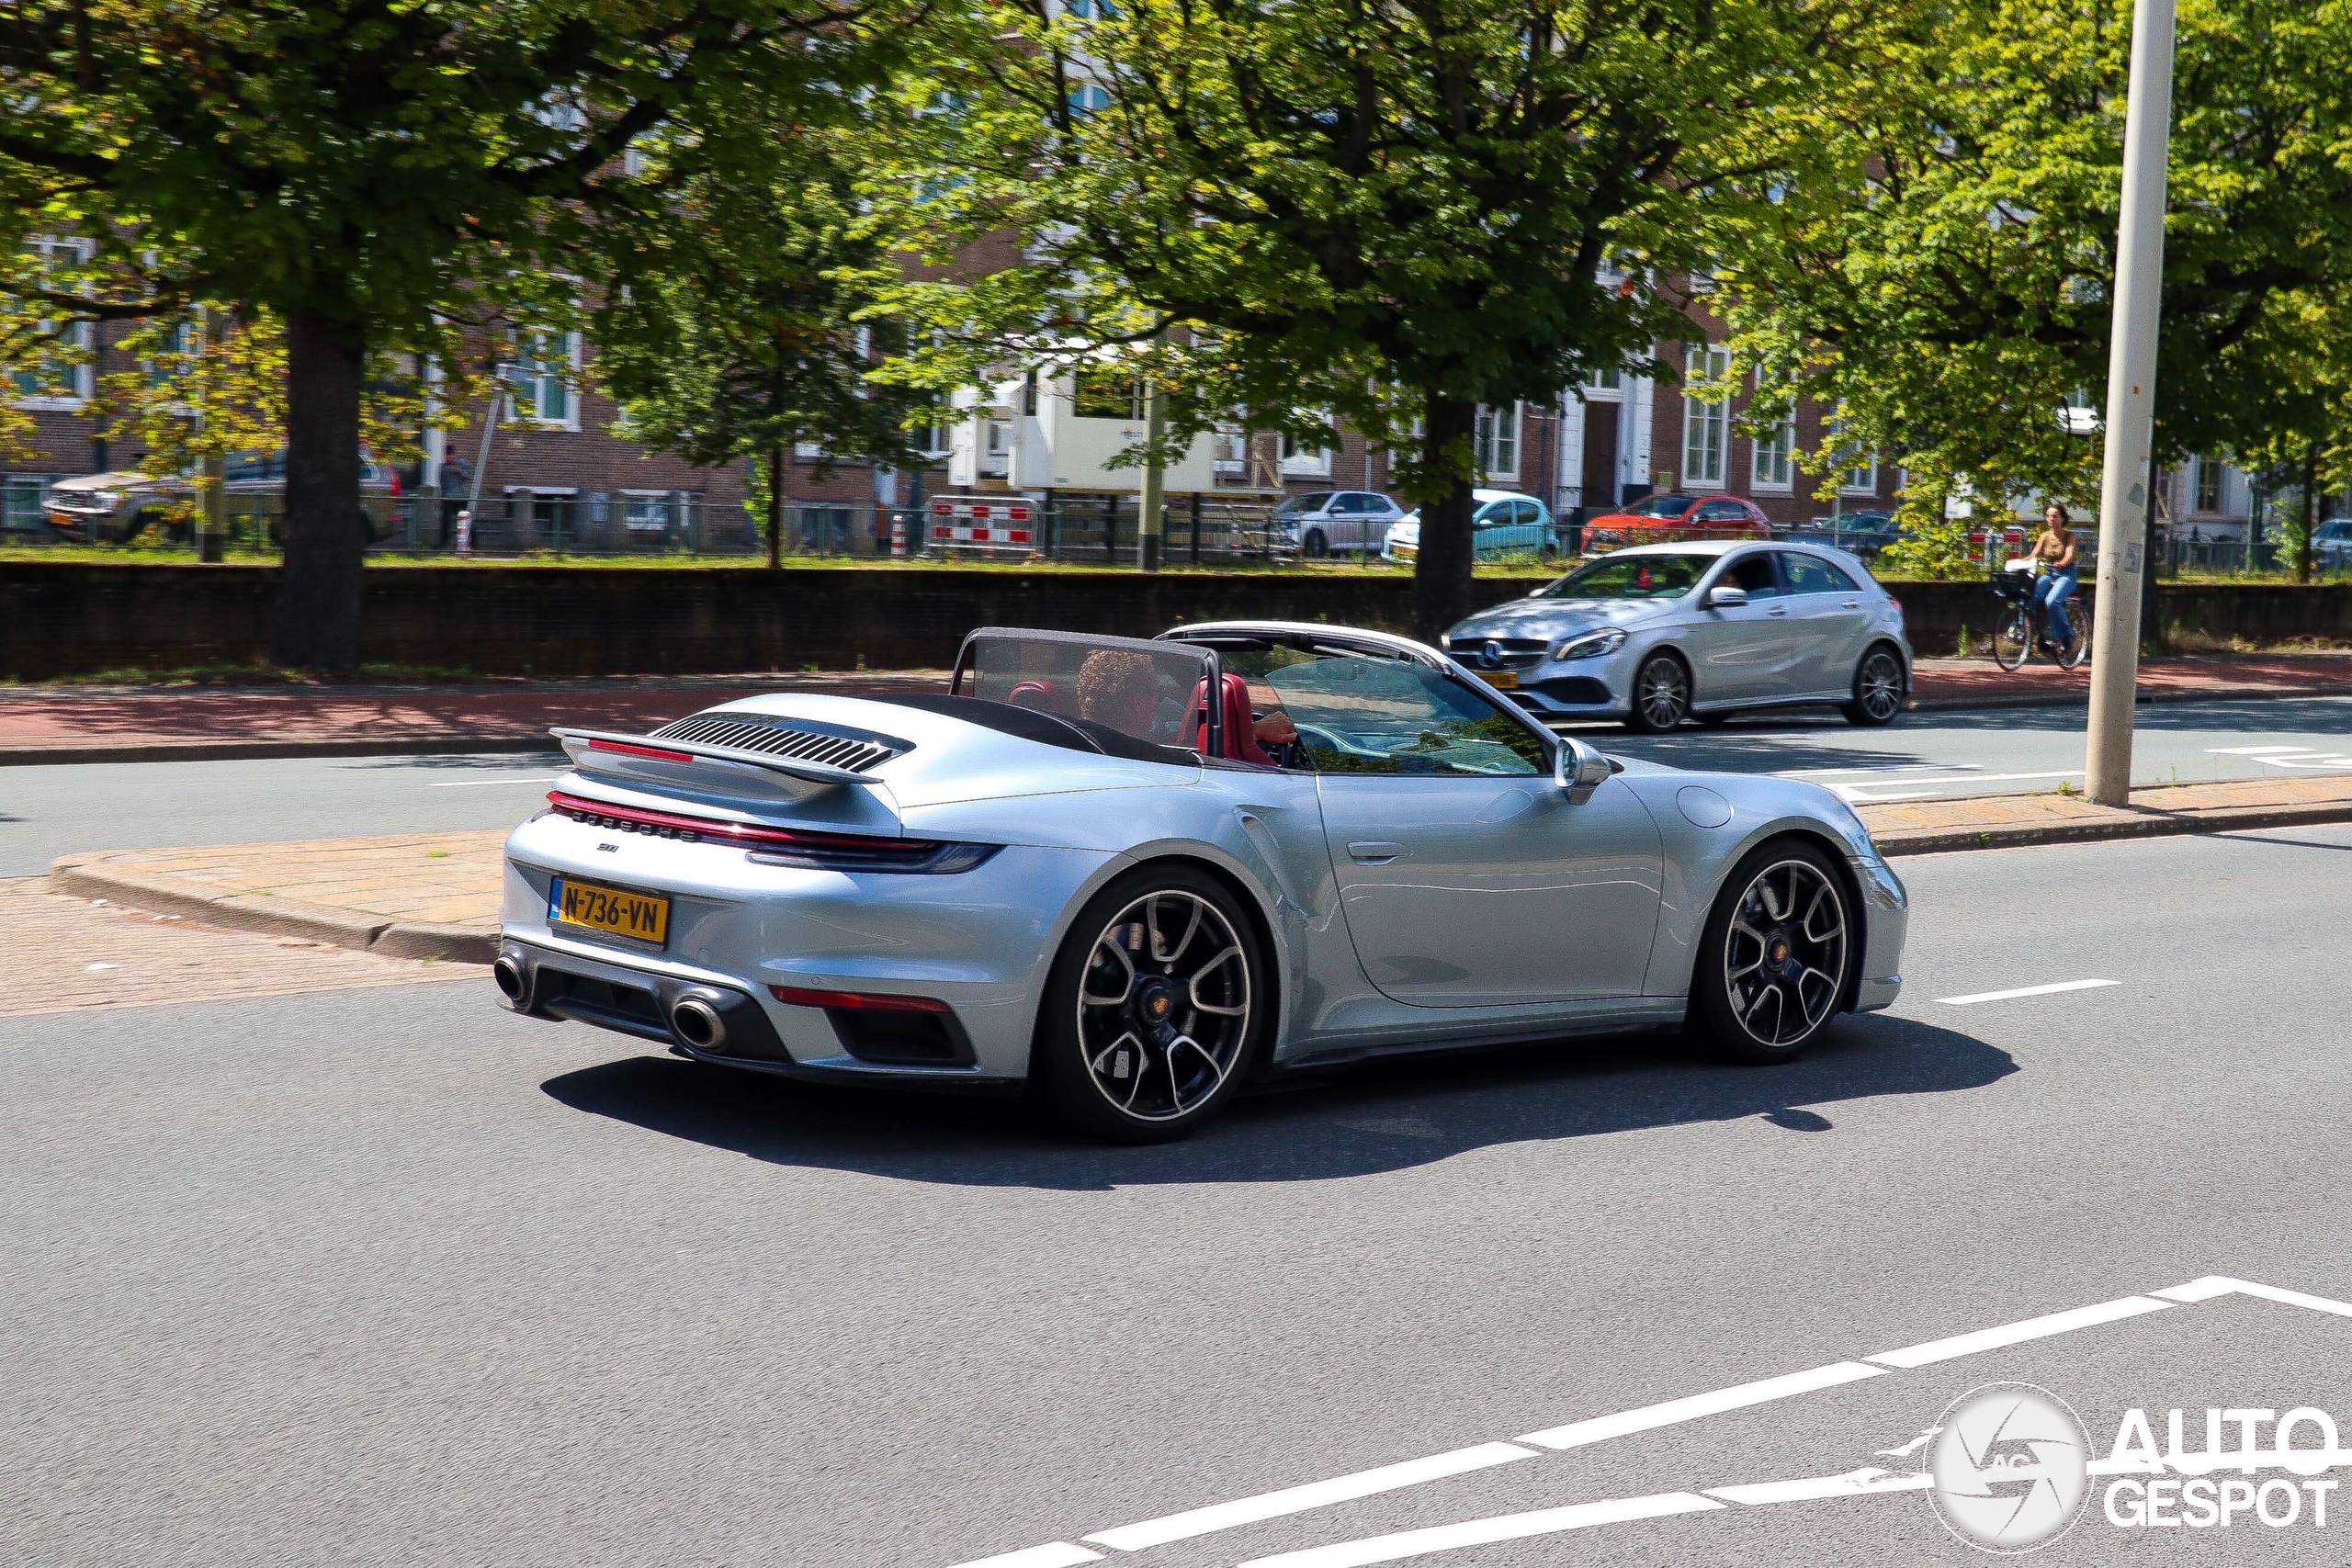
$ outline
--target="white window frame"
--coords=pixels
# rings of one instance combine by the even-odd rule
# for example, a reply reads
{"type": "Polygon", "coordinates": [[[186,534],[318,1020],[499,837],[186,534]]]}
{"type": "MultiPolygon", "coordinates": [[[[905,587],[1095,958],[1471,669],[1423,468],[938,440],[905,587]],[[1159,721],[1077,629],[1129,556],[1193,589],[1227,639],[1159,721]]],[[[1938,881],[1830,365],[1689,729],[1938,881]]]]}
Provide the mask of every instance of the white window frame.
{"type": "Polygon", "coordinates": [[[1212,437],[1212,455],[1213,471],[1219,476],[1238,476],[1245,473],[1248,460],[1249,436],[1239,424],[1220,424],[1215,428],[1212,437]]]}
{"type": "Polygon", "coordinates": [[[1523,403],[1515,402],[1509,408],[1507,419],[1502,417],[1504,411],[1481,405],[1477,411],[1473,434],[1480,471],[1489,479],[1518,480],[1523,403]]]}
{"type": "Polygon", "coordinates": [[[520,427],[537,430],[578,432],[582,427],[580,412],[583,359],[583,336],[577,329],[562,332],[560,367],[552,375],[538,350],[559,335],[548,331],[515,332],[509,342],[512,357],[505,367],[507,386],[507,419],[520,427]],[[562,390],[564,413],[551,418],[547,412],[550,386],[562,390]],[[529,358],[526,358],[526,344],[531,344],[529,358]]]}
{"type": "Polygon", "coordinates": [[[1280,471],[1284,478],[1304,478],[1326,479],[1331,478],[1334,452],[1330,447],[1305,448],[1296,437],[1285,434],[1279,438],[1280,471]]]}
{"type": "MultiPolygon", "coordinates": [[[[1685,392],[1681,489],[1691,491],[1720,491],[1724,489],[1728,465],[1732,412],[1729,401],[1704,401],[1685,392]]],[[[1693,389],[1711,387],[1728,380],[1731,365],[1730,350],[1710,344],[1689,351],[1687,384],[1693,389]]]]}
{"type": "MultiPolygon", "coordinates": [[[[1838,492],[1841,496],[1876,498],[1879,480],[1879,466],[1875,454],[1860,454],[1866,461],[1851,462],[1838,471],[1838,492]]],[[[1833,417],[1826,423],[1825,446],[1828,449],[1831,462],[1837,461],[1840,455],[1838,448],[1842,422],[1833,417]]]]}
{"type": "Polygon", "coordinates": [[[1774,493],[1789,493],[1793,491],[1796,431],[1795,411],[1792,407],[1785,413],[1768,437],[1759,434],[1751,439],[1751,487],[1754,491],[1774,493]]]}
{"type": "Polygon", "coordinates": [[[620,521],[625,531],[652,531],[657,528],[668,529],[679,520],[673,515],[675,492],[664,490],[623,489],[617,492],[620,503],[620,521]],[[662,515],[658,522],[639,522],[629,515],[632,502],[651,502],[660,505],[662,515]]]}
{"type": "Polygon", "coordinates": [[[2220,515],[2225,513],[2227,468],[2211,456],[2199,455],[2196,458],[2188,499],[2191,503],[2188,510],[2196,515],[2220,515]],[[2210,507],[2204,504],[2204,493],[2210,479],[2214,502],[2210,507]]]}
{"type": "MultiPolygon", "coordinates": [[[[83,356],[75,364],[53,367],[71,373],[72,392],[26,391],[16,383],[18,375],[42,375],[42,369],[13,372],[8,378],[14,407],[33,412],[81,412],[95,394],[96,361],[96,324],[88,321],[65,322],[57,335],[63,344],[83,356]]],[[[59,260],[69,258],[67,265],[85,265],[95,254],[95,241],[75,237],[34,234],[24,242],[26,247],[40,254],[45,267],[55,265],[59,260]]],[[[39,365],[46,367],[51,364],[45,357],[39,365]]]]}

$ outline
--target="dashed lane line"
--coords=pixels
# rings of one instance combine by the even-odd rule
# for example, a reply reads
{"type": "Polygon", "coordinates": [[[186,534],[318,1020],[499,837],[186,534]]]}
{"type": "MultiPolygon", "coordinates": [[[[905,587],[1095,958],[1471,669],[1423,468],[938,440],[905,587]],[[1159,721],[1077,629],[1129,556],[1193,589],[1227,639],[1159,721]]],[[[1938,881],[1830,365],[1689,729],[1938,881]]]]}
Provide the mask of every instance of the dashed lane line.
{"type": "MultiPolygon", "coordinates": [[[[1562,1450],[1881,1375],[1885,1369],[1908,1370],[2188,1304],[2239,1295],[2351,1319],[2352,1303],[2218,1274],[2151,1292],[1893,1350],[1531,1434],[1520,1442],[1562,1450]]],[[[1382,1536],[1252,1560],[1240,1568],[1363,1568],[1470,1545],[1721,1507],[1913,1489],[1926,1482],[1905,1474],[1867,1469],[1844,1475],[1739,1485],[1572,1506],[1382,1536]]],[[[1495,1442],[1089,1535],[1085,1540],[1126,1551],[1195,1536],[1534,1456],[1514,1444],[1495,1442]],[[1494,1455],[1485,1463],[1466,1463],[1466,1456],[1494,1455]],[[1368,1485],[1375,1478],[1404,1477],[1419,1476],[1368,1485]],[[1181,1533],[1161,1533],[1181,1522],[1181,1533]]],[[[1054,1542],[957,1564],[956,1568],[1068,1568],[1102,1560],[1103,1553],[1069,1542],[1054,1542]]]]}
{"type": "Polygon", "coordinates": [[[1938,1005],[1965,1006],[1989,1002],[2058,994],[2118,986],[2121,982],[2100,978],[2087,978],[1938,998],[1938,1005]]]}

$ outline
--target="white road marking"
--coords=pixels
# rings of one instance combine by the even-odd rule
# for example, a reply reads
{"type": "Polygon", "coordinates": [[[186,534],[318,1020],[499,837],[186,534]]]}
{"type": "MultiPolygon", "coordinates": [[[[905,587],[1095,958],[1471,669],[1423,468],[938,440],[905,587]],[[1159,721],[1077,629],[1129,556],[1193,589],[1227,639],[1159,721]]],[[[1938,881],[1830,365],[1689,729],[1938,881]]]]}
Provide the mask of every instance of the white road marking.
{"type": "Polygon", "coordinates": [[[1915,798],[1961,787],[1992,783],[2079,778],[2086,776],[2084,769],[1991,773],[1976,773],[1948,778],[1888,778],[1882,784],[1867,780],[1852,781],[1823,780],[1822,784],[1852,804],[1886,803],[1907,798],[1915,798]],[[1892,786],[1901,786],[1901,793],[1894,793],[1892,786]]]}
{"type": "Polygon", "coordinates": [[[2133,1296],[1871,1355],[1866,1360],[1907,1370],[2169,1308],[2174,1303],[2149,1296],[2133,1296]]]}
{"type": "Polygon", "coordinates": [[[1077,1564],[1099,1561],[1102,1554],[1079,1546],[1057,1542],[958,1564],[955,1568],[1076,1568],[1077,1564]]]}
{"type": "Polygon", "coordinates": [[[1937,998],[1939,1005],[1966,1005],[2055,994],[2118,986],[2120,982],[2098,977],[1937,998]]]}
{"type": "Polygon", "coordinates": [[[1883,1373],[1883,1369],[1846,1361],[1562,1426],[1521,1437],[1519,1441],[1562,1451],[1618,1437],[1844,1384],[1883,1373]]]}
{"type": "Polygon", "coordinates": [[[476,787],[489,785],[506,785],[554,782],[558,775],[536,776],[453,781],[429,781],[426,787],[476,787]]]}
{"type": "Polygon", "coordinates": [[[1822,1498],[1928,1489],[1934,1480],[1929,1472],[1892,1472],[1871,1466],[1845,1474],[1769,1483],[1742,1484],[1707,1489],[1706,1495],[1747,1506],[1760,1506],[1822,1498]]]}
{"type": "Polygon", "coordinates": [[[2208,749],[2209,754],[2237,757],[2279,768],[2327,772],[2352,770],[2352,755],[2303,746],[2265,746],[2224,749],[2208,749]]]}
{"type": "Polygon", "coordinates": [[[1240,1568],[1363,1568],[1466,1547],[1626,1521],[1721,1509],[1724,1504],[1687,1491],[1555,1507],[1343,1542],[1250,1561],[1240,1568]]]}
{"type": "Polygon", "coordinates": [[[1819,778],[1918,772],[1981,772],[1984,765],[1962,763],[1878,764],[1867,767],[1787,770],[1777,772],[1773,776],[1787,778],[1819,778]]]}
{"type": "Polygon", "coordinates": [[[1522,1460],[1541,1457],[1532,1450],[1509,1442],[1491,1442],[1090,1534],[1083,1540],[1131,1551],[1522,1460]]]}
{"type": "MultiPolygon", "coordinates": [[[[1867,1357],[1875,1366],[1846,1362],[1575,1424],[1523,1438],[1520,1441],[1564,1449],[1883,1374],[1888,1369],[1909,1369],[2188,1304],[2241,1295],[2352,1319],[2352,1303],[2217,1274],[2124,1298],[1867,1357]]],[[[1356,1568],[1466,1546],[1596,1525],[1721,1507],[1724,1501],[1758,1504],[1902,1491],[1927,1484],[1925,1480],[1868,1468],[1843,1475],[1756,1483],[1580,1505],[1387,1535],[1255,1560],[1241,1568],[1356,1568]]],[[[1114,1546],[1113,1538],[1236,1510],[1230,1520],[1144,1540],[1127,1550],[1278,1516],[1255,1510],[1263,1504],[1425,1468],[1430,1481],[1483,1466],[1450,1462],[1492,1450],[1497,1464],[1531,1454],[1512,1444],[1495,1442],[1085,1537],[1114,1546]]],[[[1101,1560],[1101,1553],[1064,1541],[958,1564],[956,1568],[1069,1568],[1101,1560]]],[[[1329,1496],[1334,1502],[1413,1483],[1404,1481],[1329,1496]]],[[[2352,1462],[2352,1450],[2325,1453],[2331,1463],[2352,1462]]],[[[2322,1451],[2298,1451],[2300,1463],[2322,1451]]]]}

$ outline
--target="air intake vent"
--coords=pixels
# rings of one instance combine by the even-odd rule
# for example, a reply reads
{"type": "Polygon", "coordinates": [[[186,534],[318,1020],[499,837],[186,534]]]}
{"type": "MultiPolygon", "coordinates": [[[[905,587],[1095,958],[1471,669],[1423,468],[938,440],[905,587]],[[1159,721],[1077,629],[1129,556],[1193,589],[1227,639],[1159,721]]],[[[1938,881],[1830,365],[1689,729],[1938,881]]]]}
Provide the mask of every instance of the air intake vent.
{"type": "Polygon", "coordinates": [[[650,738],[711,745],[823,764],[859,773],[912,749],[910,743],[884,736],[829,727],[819,728],[801,721],[769,720],[735,713],[710,713],[685,716],[653,732],[650,738]]]}

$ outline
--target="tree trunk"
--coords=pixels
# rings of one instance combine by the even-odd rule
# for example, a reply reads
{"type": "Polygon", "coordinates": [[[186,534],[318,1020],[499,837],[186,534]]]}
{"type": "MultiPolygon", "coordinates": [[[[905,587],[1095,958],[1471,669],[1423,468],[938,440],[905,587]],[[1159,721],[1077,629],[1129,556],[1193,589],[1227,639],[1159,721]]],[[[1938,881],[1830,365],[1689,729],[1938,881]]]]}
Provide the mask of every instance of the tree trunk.
{"type": "Polygon", "coordinates": [[[780,570],[782,564],[782,531],[784,520],[783,479],[785,472],[786,452],[783,444],[772,445],[769,457],[767,511],[768,564],[771,570],[780,570]]]}
{"type": "Polygon", "coordinates": [[[278,665],[326,671],[346,671],[358,664],[366,536],[361,493],[360,417],[365,347],[358,335],[316,310],[293,310],[287,314],[288,395],[283,571],[269,657],[278,665]]]}
{"type": "Polygon", "coordinates": [[[1472,592],[1474,485],[1468,460],[1476,428],[1476,404],[1433,392],[1425,397],[1421,462],[1430,474],[1454,473],[1434,498],[1422,497],[1419,553],[1416,563],[1414,604],[1417,636],[1431,643],[1472,611],[1472,592]]]}

